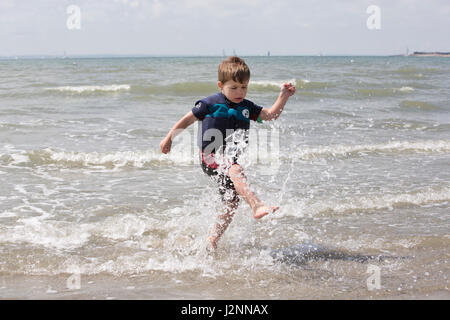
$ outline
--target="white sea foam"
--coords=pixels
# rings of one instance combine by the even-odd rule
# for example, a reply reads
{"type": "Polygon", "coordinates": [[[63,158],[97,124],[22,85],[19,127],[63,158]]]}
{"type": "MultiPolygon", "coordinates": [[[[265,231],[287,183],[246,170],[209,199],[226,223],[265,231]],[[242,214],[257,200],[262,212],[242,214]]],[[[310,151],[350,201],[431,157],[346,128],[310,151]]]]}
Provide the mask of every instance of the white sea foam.
{"type": "Polygon", "coordinates": [[[279,213],[275,218],[280,218],[284,216],[296,216],[300,217],[309,216],[314,216],[327,213],[336,214],[343,214],[347,212],[352,212],[372,210],[383,210],[381,209],[392,210],[395,206],[406,205],[413,205],[418,206],[436,202],[442,202],[450,200],[450,187],[436,188],[428,187],[418,191],[406,193],[397,193],[366,195],[357,196],[340,199],[330,199],[317,201],[315,200],[306,200],[295,205],[295,208],[288,206],[279,213]]]}
{"type": "MultiPolygon", "coordinates": [[[[213,217],[209,221],[203,215],[189,215],[172,208],[167,211],[169,220],[153,218],[146,214],[129,213],[124,215],[112,215],[98,221],[89,223],[65,222],[32,219],[20,220],[23,224],[8,228],[1,228],[0,243],[28,243],[51,249],[62,250],[59,258],[54,261],[50,269],[36,263],[32,269],[24,268],[24,272],[35,274],[54,274],[72,272],[74,264],[80,267],[77,271],[83,274],[96,274],[104,272],[116,275],[142,273],[150,271],[159,271],[175,273],[199,271],[208,276],[216,276],[224,272],[234,272],[233,257],[218,268],[213,263],[209,264],[202,256],[205,235],[213,217]],[[93,238],[113,248],[111,256],[102,256],[90,259],[64,255],[65,250],[72,250],[85,246],[93,238]],[[111,239],[107,243],[97,239],[111,239]]],[[[350,211],[386,209],[401,204],[421,205],[435,201],[450,199],[450,188],[425,188],[420,191],[409,193],[369,195],[344,199],[305,203],[304,207],[296,204],[294,211],[287,205],[276,215],[272,216],[272,221],[287,216],[297,216],[328,214],[343,214],[350,211]]],[[[270,265],[272,260],[262,261],[265,257],[260,252],[258,256],[245,254],[239,258],[239,268],[253,268],[258,265],[270,265]]],[[[301,239],[308,239],[308,235],[302,234],[301,239]]],[[[236,220],[234,228],[240,225],[236,220]]],[[[233,233],[233,227],[228,232],[233,233]]]]}
{"type": "Polygon", "coordinates": [[[122,90],[130,90],[130,85],[126,84],[114,84],[112,85],[101,85],[79,86],[62,86],[51,88],[47,88],[47,90],[53,91],[66,92],[79,93],[90,92],[94,92],[98,91],[103,92],[114,92],[122,90]]]}
{"type": "MultiPolygon", "coordinates": [[[[62,259],[50,268],[41,268],[37,262],[33,267],[31,273],[55,274],[69,272],[74,265],[79,265],[79,272],[86,274],[94,274],[105,272],[119,275],[125,273],[138,273],[154,270],[177,272],[201,269],[207,272],[207,268],[199,261],[198,256],[204,243],[204,234],[212,222],[202,216],[181,215],[171,219],[155,219],[146,214],[129,213],[124,215],[113,215],[95,222],[81,223],[75,221],[69,222],[43,220],[32,218],[19,220],[20,224],[6,228],[0,228],[0,243],[4,244],[13,243],[17,244],[24,243],[40,246],[51,250],[55,249],[60,250],[62,259]],[[111,257],[106,256],[93,259],[83,259],[81,264],[77,256],[68,257],[64,254],[64,250],[72,250],[85,246],[94,237],[96,243],[102,243],[114,247],[111,257]]],[[[26,273],[30,272],[28,268],[23,268],[26,273]]]]}
{"type": "Polygon", "coordinates": [[[102,223],[97,225],[92,231],[94,231],[104,237],[107,237],[115,240],[124,239],[128,239],[137,236],[141,236],[149,225],[146,221],[139,217],[133,214],[128,214],[120,216],[112,216],[105,219],[102,223]]]}
{"type": "Polygon", "coordinates": [[[9,228],[3,229],[0,233],[0,243],[29,243],[46,247],[61,249],[71,249],[79,247],[88,241],[90,235],[87,229],[87,225],[77,225],[75,226],[69,223],[50,221],[43,222],[38,219],[28,218],[30,219],[21,219],[22,224],[9,228]]]}
{"type": "Polygon", "coordinates": [[[406,86],[407,87],[402,87],[398,89],[394,89],[399,91],[402,92],[413,92],[414,90],[414,88],[406,86]]]}
{"type": "Polygon", "coordinates": [[[386,143],[357,145],[334,145],[314,147],[302,147],[290,153],[289,158],[295,157],[302,159],[309,159],[319,157],[348,155],[354,153],[360,153],[383,152],[390,153],[411,152],[416,153],[429,152],[450,152],[450,141],[446,140],[429,140],[427,141],[418,141],[414,142],[406,141],[391,141],[386,143]]]}
{"type": "Polygon", "coordinates": [[[26,163],[30,161],[29,157],[25,154],[17,153],[12,153],[11,156],[13,160],[13,164],[17,164],[26,163]]]}
{"type": "Polygon", "coordinates": [[[142,167],[150,164],[175,163],[179,165],[188,165],[193,163],[194,158],[185,157],[184,152],[172,152],[167,155],[162,154],[153,150],[141,151],[121,151],[108,153],[88,152],[90,153],[80,152],[54,152],[48,149],[47,149],[51,159],[57,162],[65,162],[82,164],[84,166],[102,165],[107,166],[111,165],[115,167],[133,166],[134,167],[142,167]]]}
{"type": "MultiPolygon", "coordinates": [[[[20,224],[10,228],[3,229],[0,233],[0,242],[18,243],[25,242],[50,248],[65,249],[72,249],[80,247],[86,243],[91,235],[94,235],[115,240],[120,240],[129,239],[136,236],[141,236],[144,231],[152,226],[153,220],[145,219],[133,214],[108,217],[100,222],[96,223],[84,223],[80,224],[73,222],[51,221],[45,220],[50,214],[41,209],[33,207],[33,209],[40,209],[41,216],[22,219],[19,219],[20,224]]],[[[12,213],[5,212],[1,216],[13,216],[12,213]]]]}
{"type": "MultiPolygon", "coordinates": [[[[289,80],[251,80],[249,84],[250,88],[251,86],[270,87],[274,87],[281,88],[284,83],[290,83],[295,86],[296,86],[296,79],[291,79],[289,80]]],[[[307,80],[301,80],[306,82],[310,82],[307,80]]]]}
{"type": "MultiPolygon", "coordinates": [[[[169,154],[163,154],[156,150],[147,150],[104,152],[89,152],[59,151],[49,148],[30,152],[14,150],[15,152],[2,155],[3,161],[13,165],[30,163],[34,165],[51,164],[56,163],[61,165],[90,167],[95,166],[103,166],[116,168],[127,167],[143,167],[147,166],[173,164],[182,166],[199,164],[197,146],[178,143],[169,154]]],[[[259,159],[264,163],[277,160],[288,161],[293,159],[312,160],[320,158],[359,155],[364,155],[368,153],[443,153],[450,152],[450,140],[426,140],[422,141],[390,141],[385,143],[373,144],[351,145],[302,146],[284,153],[281,146],[281,152],[275,152],[259,154],[259,159]]]]}

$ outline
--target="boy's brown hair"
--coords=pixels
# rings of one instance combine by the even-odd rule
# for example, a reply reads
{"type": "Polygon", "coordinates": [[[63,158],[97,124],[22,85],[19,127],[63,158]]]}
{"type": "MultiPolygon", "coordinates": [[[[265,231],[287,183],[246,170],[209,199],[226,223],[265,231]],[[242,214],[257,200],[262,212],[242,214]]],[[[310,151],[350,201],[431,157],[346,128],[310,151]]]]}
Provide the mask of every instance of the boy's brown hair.
{"type": "Polygon", "coordinates": [[[227,81],[232,80],[236,82],[243,83],[250,79],[250,71],[247,65],[244,60],[236,56],[229,57],[220,64],[218,70],[218,81],[220,81],[224,84],[227,81]]]}

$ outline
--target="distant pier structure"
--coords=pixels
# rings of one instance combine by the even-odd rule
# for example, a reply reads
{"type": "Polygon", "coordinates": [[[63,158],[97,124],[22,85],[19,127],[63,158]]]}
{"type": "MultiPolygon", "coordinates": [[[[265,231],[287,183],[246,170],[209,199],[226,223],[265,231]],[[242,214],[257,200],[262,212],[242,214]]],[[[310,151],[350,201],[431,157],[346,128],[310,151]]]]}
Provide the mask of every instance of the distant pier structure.
{"type": "Polygon", "coordinates": [[[267,54],[268,57],[270,57],[270,51],[268,51],[267,54]]]}
{"type": "Polygon", "coordinates": [[[415,51],[410,55],[413,56],[437,56],[446,57],[450,57],[450,52],[423,52],[415,51]]]}

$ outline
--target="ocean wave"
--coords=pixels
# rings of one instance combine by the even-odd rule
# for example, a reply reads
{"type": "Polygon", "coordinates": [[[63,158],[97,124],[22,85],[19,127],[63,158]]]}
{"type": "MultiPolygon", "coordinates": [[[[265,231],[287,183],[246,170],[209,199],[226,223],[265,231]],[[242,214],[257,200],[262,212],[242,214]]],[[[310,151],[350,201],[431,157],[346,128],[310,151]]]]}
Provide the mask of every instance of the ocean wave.
{"type": "Polygon", "coordinates": [[[377,153],[377,152],[388,153],[402,153],[406,152],[419,153],[450,152],[450,141],[446,140],[430,140],[428,141],[419,141],[415,142],[403,141],[391,141],[386,143],[358,145],[337,145],[313,147],[303,147],[290,153],[289,158],[295,158],[307,160],[317,158],[343,156],[350,156],[354,154],[377,153]]]}
{"type": "Polygon", "coordinates": [[[280,89],[284,83],[290,83],[295,86],[297,86],[299,82],[295,79],[291,79],[289,80],[250,80],[249,85],[249,89],[252,90],[263,90],[267,89],[280,90],[280,89]]]}
{"type": "Polygon", "coordinates": [[[45,158],[53,162],[70,166],[80,166],[84,167],[95,166],[101,166],[118,168],[123,167],[136,167],[140,168],[145,166],[160,165],[174,163],[178,165],[189,165],[193,163],[192,158],[186,157],[183,152],[172,152],[168,155],[164,155],[158,152],[152,150],[144,151],[123,151],[108,153],[104,153],[92,152],[88,153],[82,152],[55,152],[47,149],[46,154],[43,154],[45,158]]]}
{"type": "MultiPolygon", "coordinates": [[[[224,269],[211,270],[211,266],[202,258],[205,246],[205,235],[214,219],[202,214],[192,214],[192,206],[186,205],[183,207],[169,208],[164,211],[164,218],[153,217],[149,211],[136,212],[136,208],[128,208],[129,213],[121,214],[115,213],[121,209],[114,206],[100,206],[91,213],[100,219],[80,221],[59,221],[42,219],[35,217],[21,219],[17,225],[0,228],[0,243],[4,249],[3,259],[0,263],[0,271],[12,274],[51,274],[78,273],[88,275],[104,273],[117,275],[136,274],[158,271],[174,273],[190,271],[219,272],[224,269]],[[108,216],[101,215],[101,211],[108,211],[108,216]],[[88,256],[77,253],[88,252],[88,256]]],[[[418,190],[377,194],[368,194],[336,199],[310,199],[294,204],[286,203],[272,218],[272,229],[275,221],[289,217],[302,218],[306,216],[315,217],[335,215],[342,216],[356,212],[361,212],[369,216],[373,212],[383,212],[397,208],[415,206],[424,207],[450,201],[450,187],[424,187],[418,190]]],[[[449,243],[444,236],[430,243],[430,237],[419,237],[412,241],[400,240],[399,246],[410,248],[421,244],[428,248],[444,248],[449,243]]],[[[265,267],[272,265],[272,260],[260,261],[264,257],[259,254],[249,256],[244,256],[251,259],[248,266],[254,269],[256,261],[265,267]]],[[[242,255],[232,256],[228,262],[233,263],[235,257],[238,265],[245,268],[246,261],[241,261],[242,255]]],[[[362,242],[358,237],[358,246],[370,245],[366,241],[362,242]]],[[[381,240],[387,246],[392,238],[381,240]]],[[[339,241],[341,245],[349,246],[353,244],[339,241]]],[[[308,239],[307,234],[301,233],[302,239],[308,239]]]]}
{"type": "MultiPolygon", "coordinates": [[[[103,152],[88,152],[60,151],[49,148],[41,150],[16,152],[8,154],[0,154],[0,163],[4,165],[23,166],[35,166],[56,165],[69,168],[92,168],[101,167],[109,169],[130,168],[142,168],[156,166],[165,166],[169,165],[186,166],[199,164],[197,147],[177,144],[169,154],[163,154],[156,150],[103,152]]],[[[392,141],[385,143],[375,144],[353,145],[305,146],[287,152],[271,153],[260,155],[261,161],[291,161],[292,159],[309,160],[328,158],[362,156],[367,154],[386,153],[390,154],[407,153],[441,153],[450,152],[450,141],[446,140],[412,141],[392,141]]]]}
{"type": "Polygon", "coordinates": [[[37,217],[26,219],[25,224],[21,224],[14,227],[2,230],[0,237],[0,243],[28,243],[45,247],[61,249],[72,249],[80,247],[89,240],[90,235],[88,230],[82,230],[84,225],[74,228],[72,224],[60,221],[42,223],[37,217]]]}
{"type": "MultiPolygon", "coordinates": [[[[182,96],[189,95],[208,95],[218,90],[216,82],[212,81],[184,81],[165,84],[151,84],[147,85],[139,84],[123,84],[101,85],[60,86],[56,87],[49,87],[45,88],[45,92],[49,92],[61,94],[81,95],[127,92],[138,95],[178,95],[182,96]]],[[[332,86],[332,84],[323,82],[313,82],[306,80],[286,79],[288,80],[251,80],[249,83],[249,90],[257,92],[278,92],[284,83],[292,83],[295,87],[297,84],[300,88],[309,89],[318,89],[332,86]]]]}
{"type": "Polygon", "coordinates": [[[376,120],[370,119],[369,128],[380,129],[409,130],[432,131],[441,132],[445,131],[450,130],[450,124],[441,124],[433,122],[424,121],[408,120],[396,118],[388,118],[384,119],[376,120]]]}
{"type": "Polygon", "coordinates": [[[59,151],[48,148],[41,150],[27,151],[17,152],[9,154],[0,154],[0,163],[5,165],[24,166],[35,166],[56,165],[68,168],[87,168],[102,167],[111,169],[124,168],[138,168],[172,164],[181,165],[192,165],[198,157],[191,156],[187,156],[183,150],[177,151],[181,147],[176,147],[168,156],[154,150],[140,151],[127,151],[107,152],[103,153],[99,152],[86,152],[64,151],[59,151]]]}
{"type": "Polygon", "coordinates": [[[414,90],[414,88],[406,86],[405,86],[403,87],[402,87],[398,89],[395,89],[393,90],[397,90],[401,92],[413,92],[414,90]]]}
{"type": "Polygon", "coordinates": [[[421,68],[413,66],[402,66],[395,70],[393,70],[394,73],[403,74],[419,74],[423,73],[438,74],[446,73],[448,71],[444,70],[435,68],[421,68]]]}
{"type": "MultiPolygon", "coordinates": [[[[139,85],[133,85],[131,91],[132,93],[157,95],[161,94],[168,95],[166,94],[179,95],[208,95],[218,90],[216,82],[186,81],[182,82],[179,82],[162,85],[151,85],[147,86],[139,85]]],[[[292,82],[295,86],[296,82],[295,78],[290,80],[251,80],[249,83],[249,90],[258,92],[273,91],[279,91],[283,83],[292,82]]]]}
{"type": "Polygon", "coordinates": [[[298,88],[303,89],[326,89],[330,87],[334,87],[337,86],[333,83],[329,82],[311,81],[304,79],[299,81],[298,82],[298,88]]]}
{"type": "MultiPolygon", "coordinates": [[[[21,224],[8,228],[1,228],[0,243],[9,249],[10,254],[6,255],[0,265],[0,272],[6,272],[16,274],[56,274],[76,272],[83,274],[89,274],[108,273],[117,275],[142,273],[155,270],[182,271],[201,269],[203,265],[198,259],[204,249],[204,233],[210,222],[202,216],[185,215],[168,220],[149,217],[149,212],[145,214],[131,213],[109,216],[99,221],[82,223],[74,222],[50,221],[41,221],[37,219],[27,219],[21,224]],[[100,254],[94,258],[81,258],[83,261],[76,261],[80,256],[73,255],[73,250],[80,248],[86,248],[88,244],[95,255],[100,254]],[[102,254],[102,246],[115,249],[106,256],[102,254]],[[26,260],[33,263],[24,263],[22,256],[26,260]],[[197,228],[190,228],[189,225],[195,225],[197,228]],[[181,224],[189,227],[180,228],[181,224]],[[180,224],[180,219],[186,222],[180,224]]],[[[168,214],[169,218],[174,214],[168,214]]]]}
{"type": "Polygon", "coordinates": [[[428,187],[421,190],[412,192],[383,194],[363,195],[341,199],[313,200],[308,200],[302,203],[296,204],[297,210],[288,210],[282,211],[276,216],[280,218],[284,216],[315,216],[325,214],[343,214],[361,211],[376,210],[391,210],[394,208],[409,206],[418,206],[425,205],[430,203],[445,202],[450,200],[450,187],[428,187]]]}
{"type": "Polygon", "coordinates": [[[404,87],[396,88],[369,88],[365,89],[361,88],[360,89],[356,89],[356,91],[359,95],[372,97],[376,97],[393,96],[400,94],[404,94],[411,93],[415,91],[414,88],[406,86],[402,86],[404,87]]]}
{"type": "Polygon", "coordinates": [[[430,68],[411,66],[404,66],[395,70],[389,71],[393,74],[392,75],[405,79],[424,79],[424,77],[429,76],[433,76],[443,74],[447,74],[448,70],[445,69],[447,68],[430,68]]]}
{"type": "Polygon", "coordinates": [[[179,82],[161,85],[157,84],[149,85],[132,85],[131,93],[139,95],[179,95],[183,96],[188,95],[205,95],[210,94],[218,90],[216,82],[202,82],[187,81],[183,82],[179,82]]]}
{"type": "Polygon", "coordinates": [[[404,108],[409,109],[415,109],[431,111],[434,110],[438,110],[442,109],[442,108],[432,103],[428,102],[412,100],[403,100],[405,101],[401,101],[399,105],[404,108]]]}
{"type": "Polygon", "coordinates": [[[62,93],[81,94],[85,93],[108,92],[126,91],[130,90],[131,86],[127,84],[113,84],[111,85],[95,85],[73,86],[62,86],[46,88],[47,91],[54,91],[62,93]]]}
{"type": "Polygon", "coordinates": [[[252,89],[261,90],[266,88],[275,89],[279,90],[284,83],[291,83],[299,89],[324,89],[337,86],[334,83],[328,82],[313,81],[306,79],[291,79],[289,80],[279,80],[275,81],[271,80],[251,80],[249,86],[252,89]]]}

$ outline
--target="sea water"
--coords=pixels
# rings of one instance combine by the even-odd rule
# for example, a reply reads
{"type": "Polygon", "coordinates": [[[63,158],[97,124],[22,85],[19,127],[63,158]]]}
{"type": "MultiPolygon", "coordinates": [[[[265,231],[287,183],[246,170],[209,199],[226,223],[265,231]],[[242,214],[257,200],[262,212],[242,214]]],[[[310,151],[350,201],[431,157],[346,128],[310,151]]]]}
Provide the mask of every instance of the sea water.
{"type": "Polygon", "coordinates": [[[195,101],[217,92],[217,67],[224,57],[179,57],[2,59],[0,67],[0,298],[171,299],[309,299],[334,298],[449,297],[450,191],[450,59],[435,57],[244,57],[252,72],[247,98],[264,107],[270,107],[275,101],[284,82],[294,82],[298,91],[289,100],[281,117],[277,121],[251,124],[250,144],[263,151],[244,166],[253,191],[269,205],[281,206],[279,211],[258,221],[253,219],[250,207],[243,200],[215,255],[205,255],[206,238],[222,207],[216,187],[199,167],[196,124],[174,141],[171,153],[163,156],[158,145],[173,125],[193,107],[195,101]],[[303,265],[291,265],[273,259],[269,249],[280,249],[308,241],[353,253],[393,256],[392,259],[365,263],[322,259],[310,261],[303,265]],[[368,285],[374,265],[379,270],[376,289],[368,285]]]}

